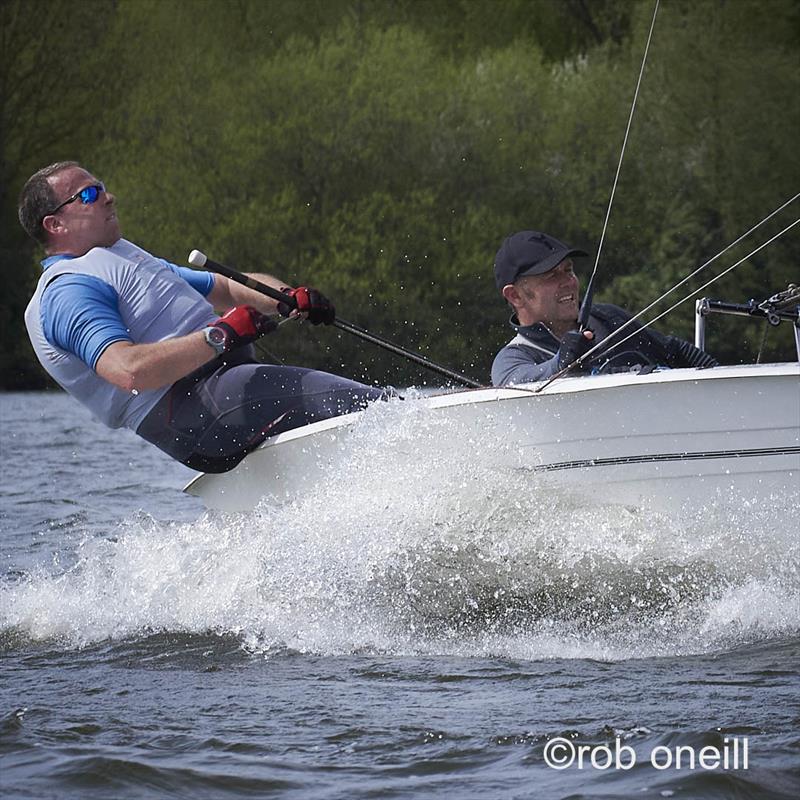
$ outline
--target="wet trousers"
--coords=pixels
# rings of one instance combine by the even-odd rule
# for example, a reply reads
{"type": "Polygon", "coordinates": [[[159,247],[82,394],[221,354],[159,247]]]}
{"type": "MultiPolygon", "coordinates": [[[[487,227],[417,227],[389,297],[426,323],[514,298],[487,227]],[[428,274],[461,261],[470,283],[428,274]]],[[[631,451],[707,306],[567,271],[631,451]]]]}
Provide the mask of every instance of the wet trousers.
{"type": "Polygon", "coordinates": [[[233,468],[248,453],[269,437],[317,421],[363,409],[371,401],[386,397],[381,390],[328,373],[303,368],[262,364],[247,358],[224,356],[175,383],[144,419],[136,433],[190,468],[205,472],[224,472],[233,468]]]}

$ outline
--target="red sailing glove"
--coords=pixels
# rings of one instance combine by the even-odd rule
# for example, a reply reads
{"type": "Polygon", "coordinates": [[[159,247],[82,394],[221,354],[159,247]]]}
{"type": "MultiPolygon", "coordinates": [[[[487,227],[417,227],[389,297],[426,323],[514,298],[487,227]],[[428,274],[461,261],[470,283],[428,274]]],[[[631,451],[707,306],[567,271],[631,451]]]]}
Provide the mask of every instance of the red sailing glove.
{"type": "MultiPolygon", "coordinates": [[[[307,315],[308,320],[315,325],[321,324],[330,325],[335,321],[335,307],[324,295],[312,288],[302,286],[295,289],[281,288],[282,292],[295,299],[298,311],[307,315]]],[[[289,316],[292,310],[287,303],[279,303],[277,309],[282,316],[289,316]]]]}
{"type": "Polygon", "coordinates": [[[263,335],[275,330],[278,324],[249,305],[242,305],[230,310],[214,322],[209,324],[207,328],[223,331],[224,337],[213,337],[211,332],[206,334],[206,338],[210,345],[220,352],[226,352],[251,343],[263,335]]]}

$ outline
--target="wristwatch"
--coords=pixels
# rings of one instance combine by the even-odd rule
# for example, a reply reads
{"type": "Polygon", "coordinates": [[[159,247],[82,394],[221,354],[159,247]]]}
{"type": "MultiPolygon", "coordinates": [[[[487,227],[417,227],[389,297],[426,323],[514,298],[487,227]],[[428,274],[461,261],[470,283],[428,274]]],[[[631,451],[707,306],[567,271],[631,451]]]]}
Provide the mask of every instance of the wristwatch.
{"type": "Polygon", "coordinates": [[[222,355],[226,350],[228,339],[226,332],[222,328],[213,326],[208,326],[203,329],[205,339],[209,346],[215,351],[217,355],[222,355]]]}

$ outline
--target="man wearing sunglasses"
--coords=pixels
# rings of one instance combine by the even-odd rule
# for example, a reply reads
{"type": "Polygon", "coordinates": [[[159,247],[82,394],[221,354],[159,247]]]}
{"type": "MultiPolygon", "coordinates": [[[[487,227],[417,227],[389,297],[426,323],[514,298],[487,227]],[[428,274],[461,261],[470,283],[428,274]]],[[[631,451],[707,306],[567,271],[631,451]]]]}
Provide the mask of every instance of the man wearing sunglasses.
{"type": "MultiPolygon", "coordinates": [[[[334,375],[304,368],[259,364],[251,343],[277,326],[269,315],[290,315],[288,307],[220,275],[175,266],[122,238],[114,196],[105,185],[76,162],[58,162],[38,171],[25,183],[19,198],[19,218],[24,229],[46,249],[42,275],[24,316],[35,354],[51,376],[109,427],[128,427],[178,460],[200,471],[221,472],[230,469],[267,437],[312,422],[363,408],[370,401],[384,397],[381,391],[334,375]]],[[[252,275],[258,280],[292,295],[299,304],[296,314],[315,324],[330,324],[335,318],[334,306],[316,290],[306,287],[291,289],[269,275],[252,275]]]]}

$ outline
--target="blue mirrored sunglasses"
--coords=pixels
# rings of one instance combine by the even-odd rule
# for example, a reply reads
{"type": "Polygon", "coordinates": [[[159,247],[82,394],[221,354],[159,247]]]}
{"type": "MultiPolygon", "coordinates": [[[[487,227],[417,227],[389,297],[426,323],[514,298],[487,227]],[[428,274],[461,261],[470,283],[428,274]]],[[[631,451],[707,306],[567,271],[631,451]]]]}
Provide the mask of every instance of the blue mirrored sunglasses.
{"type": "Polygon", "coordinates": [[[101,192],[105,192],[105,187],[102,182],[97,184],[87,186],[82,189],[65,200],[48,214],[51,215],[55,213],[65,206],[79,200],[84,205],[92,204],[96,202],[101,192]]]}

